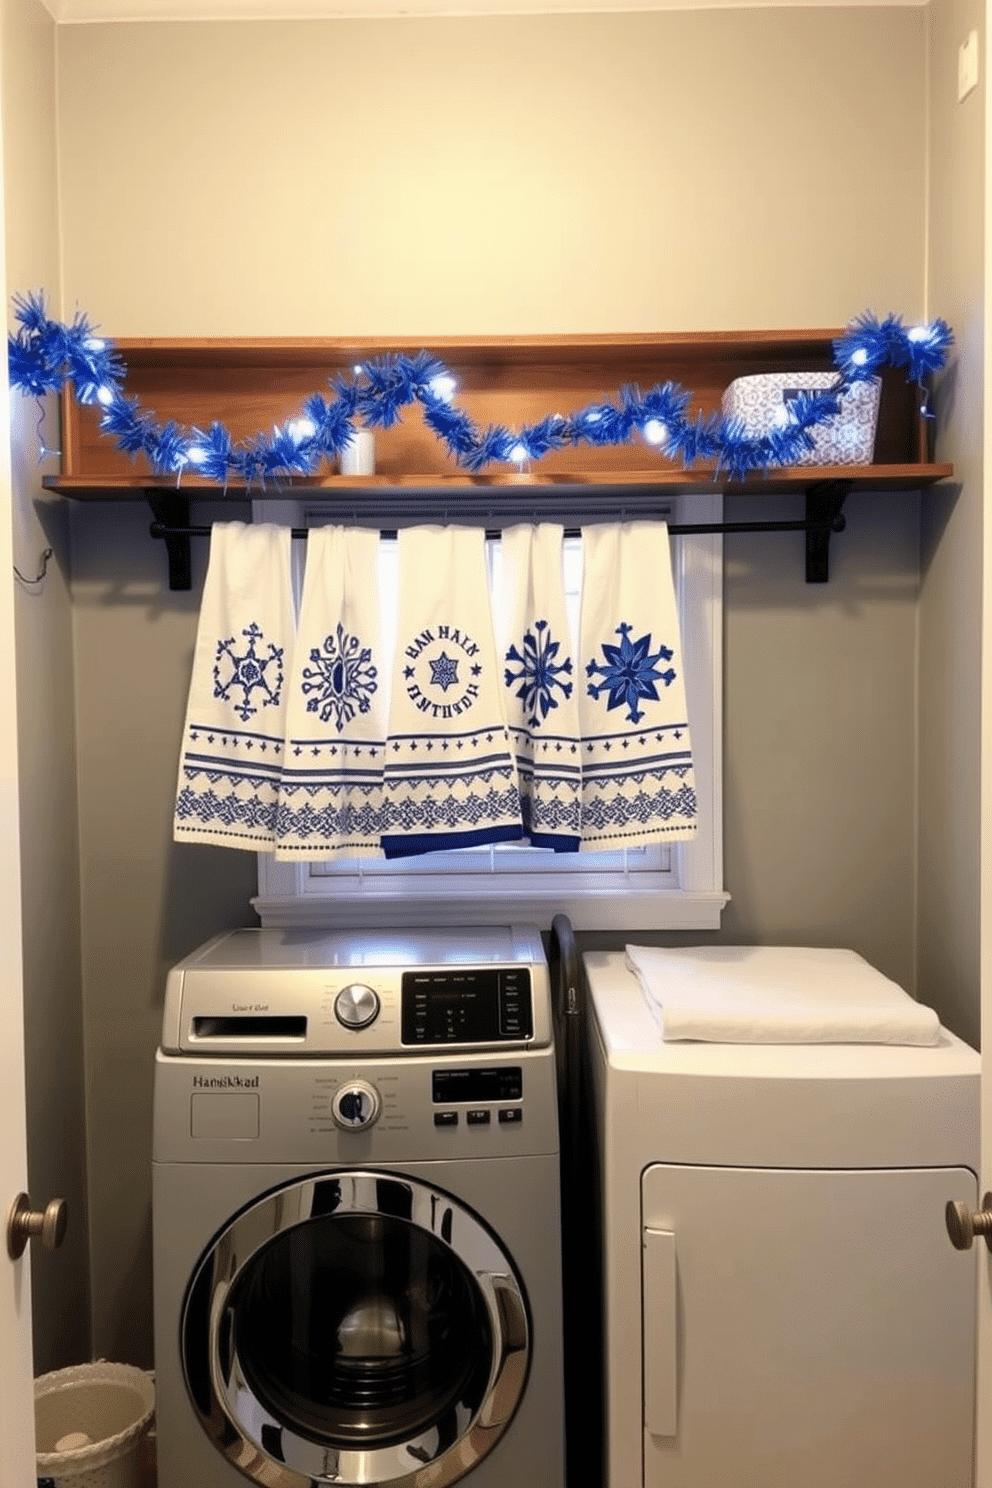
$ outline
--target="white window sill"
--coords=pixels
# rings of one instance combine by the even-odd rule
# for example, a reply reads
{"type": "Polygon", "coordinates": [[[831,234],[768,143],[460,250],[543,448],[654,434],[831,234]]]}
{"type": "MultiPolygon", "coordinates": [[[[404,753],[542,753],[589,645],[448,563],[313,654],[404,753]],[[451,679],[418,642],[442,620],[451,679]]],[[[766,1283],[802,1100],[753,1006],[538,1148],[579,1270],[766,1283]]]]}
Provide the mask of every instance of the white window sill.
{"type": "Polygon", "coordinates": [[[652,890],[643,887],[573,894],[566,891],[525,892],[493,883],[489,892],[483,895],[475,885],[455,892],[448,886],[442,897],[401,891],[383,881],[359,898],[309,895],[305,898],[260,895],[251,901],[263,924],[277,927],[378,928],[417,924],[470,925],[494,922],[523,922],[549,925],[556,914],[566,914],[577,931],[717,930],[729,895],[721,891],[652,890]]]}

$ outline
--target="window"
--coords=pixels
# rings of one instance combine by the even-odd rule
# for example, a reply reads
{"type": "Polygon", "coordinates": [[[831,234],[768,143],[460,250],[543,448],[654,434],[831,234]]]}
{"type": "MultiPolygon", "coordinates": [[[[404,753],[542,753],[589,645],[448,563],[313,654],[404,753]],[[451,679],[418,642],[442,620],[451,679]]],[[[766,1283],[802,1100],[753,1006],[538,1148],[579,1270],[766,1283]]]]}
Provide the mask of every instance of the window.
{"type": "MultiPolygon", "coordinates": [[[[722,628],[722,539],[715,535],[673,537],[672,544],[700,816],[697,838],[687,843],[600,853],[563,854],[512,844],[432,854],[416,859],[283,863],[259,854],[259,894],[253,902],[264,925],[350,927],[437,922],[469,924],[499,920],[547,924],[556,913],[566,913],[577,930],[716,929],[727,897],[722,888],[721,739],[722,628]]],[[[337,519],[316,501],[254,503],[256,519],[310,526],[337,519]]],[[[566,580],[577,619],[581,566],[581,541],[566,541],[566,580]]],[[[719,523],[723,506],[720,496],[692,495],[691,521],[719,523]]],[[[396,583],[388,581],[388,565],[395,562],[395,546],[383,543],[381,561],[387,568],[379,587],[385,603],[395,599],[396,583]]],[[[671,499],[667,519],[678,523],[685,497],[671,499]]],[[[424,520],[438,519],[425,502],[424,520]]],[[[493,543],[491,560],[498,563],[498,546],[493,543]]],[[[302,574],[303,544],[297,559],[302,574]]]]}

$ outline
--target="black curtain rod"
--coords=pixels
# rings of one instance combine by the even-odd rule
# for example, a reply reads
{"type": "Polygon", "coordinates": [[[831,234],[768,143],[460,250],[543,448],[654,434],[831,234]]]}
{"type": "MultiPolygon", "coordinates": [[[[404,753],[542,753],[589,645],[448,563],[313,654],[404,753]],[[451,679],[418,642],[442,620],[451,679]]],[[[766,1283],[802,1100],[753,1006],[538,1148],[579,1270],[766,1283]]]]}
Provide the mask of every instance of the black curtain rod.
{"type": "MultiPolygon", "coordinates": [[[[842,513],[837,513],[831,517],[807,520],[777,520],[742,522],[687,524],[669,524],[668,531],[672,536],[773,532],[834,533],[843,531],[847,522],[842,513]]],[[[155,521],[150,524],[150,533],[155,538],[208,537],[212,530],[212,525],[174,525],[155,521]]],[[[305,540],[312,528],[308,527],[295,527],[290,530],[293,538],[305,540]]],[[[381,538],[392,539],[397,536],[397,528],[381,528],[380,533],[381,538]]],[[[501,537],[502,529],[486,527],[486,538],[495,539],[501,537]]],[[[581,528],[565,528],[565,537],[580,537],[581,528]]]]}
{"type": "MultiPolygon", "coordinates": [[[[396,496],[369,509],[340,498],[314,506],[310,527],[291,527],[293,538],[305,539],[312,527],[323,521],[341,521],[378,529],[382,537],[395,538],[399,527],[433,521],[473,522],[484,527],[487,537],[499,538],[504,527],[526,521],[559,521],[568,537],[581,536],[581,523],[667,518],[671,508],[657,492],[590,488],[556,491],[557,500],[551,510],[513,510],[513,502],[494,500],[494,492],[461,492],[449,501],[445,493],[425,491],[430,500],[421,504],[417,492],[396,496]]],[[[728,522],[672,523],[667,530],[674,536],[768,533],[800,533],[805,535],[807,582],[827,582],[830,538],[846,528],[842,508],[851,483],[838,481],[813,483],[804,493],[806,514],[802,518],[728,522]]],[[[170,590],[191,589],[190,538],[210,536],[212,525],[190,525],[189,496],[183,493],[146,492],[152,511],[151,536],[165,541],[168,555],[170,590]]],[[[356,501],[365,494],[356,492],[356,501]]]]}

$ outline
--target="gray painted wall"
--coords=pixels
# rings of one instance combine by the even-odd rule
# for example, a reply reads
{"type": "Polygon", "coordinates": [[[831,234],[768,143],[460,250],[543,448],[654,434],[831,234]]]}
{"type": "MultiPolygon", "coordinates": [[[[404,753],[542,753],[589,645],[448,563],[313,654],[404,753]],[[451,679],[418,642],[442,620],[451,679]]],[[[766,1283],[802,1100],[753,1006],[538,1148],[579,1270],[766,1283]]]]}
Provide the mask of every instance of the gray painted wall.
{"type": "Polygon", "coordinates": [[[973,1044],[979,1040],[979,886],[982,561],[984,492],[985,146],[986,80],[960,104],[956,95],[958,46],[974,26],[982,31],[980,54],[984,55],[984,11],[971,0],[938,0],[930,6],[932,168],[929,174],[928,307],[954,325],[957,343],[954,361],[937,386],[939,456],[955,464],[955,480],[929,494],[923,505],[919,623],[919,896],[917,921],[920,994],[943,1009],[947,1020],[973,1044]]]}

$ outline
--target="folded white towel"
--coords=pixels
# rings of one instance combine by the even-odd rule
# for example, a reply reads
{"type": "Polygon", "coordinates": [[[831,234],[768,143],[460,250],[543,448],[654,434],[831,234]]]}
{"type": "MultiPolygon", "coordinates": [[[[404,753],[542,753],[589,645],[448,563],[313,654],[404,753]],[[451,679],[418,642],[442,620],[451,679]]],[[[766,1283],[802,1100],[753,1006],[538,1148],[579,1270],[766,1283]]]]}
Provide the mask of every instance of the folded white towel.
{"type": "Polygon", "coordinates": [[[563,561],[563,527],[546,523],[504,528],[500,546],[500,602],[495,609],[502,627],[498,640],[503,663],[504,703],[519,776],[523,825],[532,846],[561,851],[577,851],[581,837],[581,746],[579,737],[577,669],[566,607],[563,561]]]}
{"type": "Polygon", "coordinates": [[[294,657],[289,676],[285,749],[280,783],[275,846],[276,859],[319,859],[333,857],[383,857],[380,844],[382,788],[388,697],[388,669],[381,640],[377,577],[378,531],[328,526],[313,529],[308,538],[306,565],[294,657]]]}
{"type": "Polygon", "coordinates": [[[399,596],[383,794],[383,849],[389,858],[522,838],[518,780],[503,710],[502,682],[494,644],[483,530],[465,527],[413,527],[399,530],[399,596]]]}
{"type": "Polygon", "coordinates": [[[290,573],[291,529],[271,524],[217,523],[212,530],[209,562],[198,624],[193,667],[181,752],[174,824],[174,838],[211,842],[223,846],[272,850],[285,724],[285,678],[295,625],[290,573]]]}
{"type": "Polygon", "coordinates": [[[590,850],[637,846],[691,838],[697,833],[697,807],[667,525],[661,522],[639,522],[583,528],[584,573],[580,649],[582,668],[579,707],[582,741],[582,848],[590,850]]]}
{"type": "Polygon", "coordinates": [[[917,1002],[853,951],[842,949],[724,946],[672,949],[626,945],[627,962],[637,976],[666,1041],[691,1040],[725,1043],[870,1043],[932,1045],[939,1041],[940,1025],[935,1011],[917,1002]]]}

